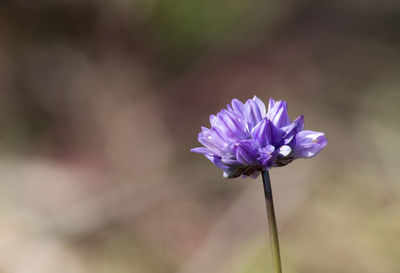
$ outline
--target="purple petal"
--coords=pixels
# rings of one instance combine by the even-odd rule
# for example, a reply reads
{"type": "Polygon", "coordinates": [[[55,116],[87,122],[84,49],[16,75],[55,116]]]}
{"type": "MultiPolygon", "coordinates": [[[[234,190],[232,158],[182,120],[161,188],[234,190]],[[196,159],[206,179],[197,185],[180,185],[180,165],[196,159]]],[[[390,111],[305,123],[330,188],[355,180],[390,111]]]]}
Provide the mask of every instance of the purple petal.
{"type": "Polygon", "coordinates": [[[275,147],[271,145],[267,145],[267,146],[261,149],[260,152],[260,161],[264,169],[266,169],[272,165],[272,164],[271,160],[273,156],[273,152],[275,151],[275,147]]]}
{"type": "Polygon", "coordinates": [[[236,160],[236,158],[235,154],[227,154],[223,156],[221,160],[225,165],[232,166],[238,166],[242,164],[240,163],[236,160]]]}
{"type": "Polygon", "coordinates": [[[237,144],[236,157],[237,161],[243,164],[247,165],[256,163],[258,155],[257,156],[257,151],[254,146],[251,140],[244,140],[246,141],[242,141],[237,144]]]}
{"type": "Polygon", "coordinates": [[[219,116],[211,115],[210,118],[210,123],[212,127],[212,131],[213,129],[219,137],[221,139],[225,142],[229,142],[235,139],[234,135],[229,129],[224,122],[219,116]]]}
{"type": "Polygon", "coordinates": [[[216,129],[212,129],[207,131],[205,130],[199,133],[198,137],[198,141],[207,148],[214,154],[221,156],[226,153],[226,152],[228,148],[228,144],[219,136],[215,130],[216,129]]]}
{"type": "Polygon", "coordinates": [[[274,99],[270,98],[268,108],[268,112],[272,109],[275,104],[276,103],[274,99]]]}
{"type": "Polygon", "coordinates": [[[216,115],[218,116],[210,115],[210,122],[213,128],[223,140],[228,141],[234,141],[238,139],[242,139],[247,138],[247,130],[245,125],[244,120],[240,121],[237,116],[233,113],[227,110],[223,110],[216,115]]]}
{"type": "Polygon", "coordinates": [[[259,123],[252,129],[251,134],[253,139],[255,143],[258,147],[264,147],[271,142],[267,135],[266,130],[268,120],[265,119],[259,123]]]}
{"type": "Polygon", "coordinates": [[[213,129],[216,131],[220,138],[226,141],[228,141],[229,140],[229,136],[227,135],[227,131],[225,126],[222,121],[218,117],[214,115],[210,115],[210,123],[213,129]]]}
{"type": "Polygon", "coordinates": [[[266,108],[264,102],[258,98],[259,97],[254,96],[253,100],[257,103],[258,107],[260,110],[260,112],[263,119],[266,115],[266,108]]]}
{"type": "Polygon", "coordinates": [[[197,148],[193,148],[189,151],[196,153],[211,154],[213,153],[207,148],[205,147],[195,147],[197,148]]]}
{"type": "Polygon", "coordinates": [[[221,119],[232,134],[234,139],[240,139],[247,138],[247,131],[246,126],[243,120],[242,121],[237,118],[234,114],[226,110],[222,110],[218,115],[220,119],[221,119]]]}
{"type": "Polygon", "coordinates": [[[301,115],[289,125],[281,128],[286,134],[284,144],[292,145],[292,143],[295,139],[295,135],[299,132],[304,130],[304,117],[305,116],[301,115]]]}
{"type": "Polygon", "coordinates": [[[259,122],[263,119],[262,114],[261,116],[261,111],[256,101],[252,99],[251,100],[247,100],[245,106],[245,117],[250,130],[259,122]]]}
{"type": "Polygon", "coordinates": [[[245,113],[245,106],[241,101],[237,99],[233,99],[231,103],[233,110],[233,112],[239,115],[239,116],[244,117],[245,113]]]}
{"type": "Polygon", "coordinates": [[[303,131],[304,129],[304,117],[305,116],[301,115],[299,117],[295,119],[293,123],[295,123],[297,127],[296,130],[298,132],[303,131]]]}
{"type": "Polygon", "coordinates": [[[305,130],[300,132],[296,136],[296,142],[293,153],[294,157],[310,158],[316,156],[327,144],[327,139],[322,132],[317,132],[305,130]]]}
{"type": "Polygon", "coordinates": [[[290,122],[287,110],[287,105],[285,101],[276,101],[266,115],[268,119],[272,121],[275,126],[279,128],[286,126],[290,124],[290,122]]]}
{"type": "Polygon", "coordinates": [[[251,132],[251,134],[255,143],[258,147],[264,147],[269,144],[274,146],[278,146],[282,143],[284,139],[285,133],[282,129],[276,127],[270,120],[266,119],[265,119],[255,126],[251,132]]]}
{"type": "Polygon", "coordinates": [[[222,169],[226,168],[224,167],[226,166],[222,163],[221,158],[221,157],[214,155],[205,154],[206,157],[214,164],[219,168],[222,169]]]}

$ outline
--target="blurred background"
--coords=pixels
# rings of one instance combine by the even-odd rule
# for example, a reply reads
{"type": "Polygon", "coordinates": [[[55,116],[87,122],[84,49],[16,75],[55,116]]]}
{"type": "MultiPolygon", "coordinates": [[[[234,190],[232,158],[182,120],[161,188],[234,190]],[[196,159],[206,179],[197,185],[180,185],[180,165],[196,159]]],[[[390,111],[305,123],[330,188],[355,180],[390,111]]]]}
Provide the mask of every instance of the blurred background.
{"type": "Polygon", "coordinates": [[[283,168],[272,169],[271,174],[280,235],[284,273],[302,273],[333,272],[400,273],[400,175],[399,162],[400,106],[400,2],[393,0],[332,0],[324,1],[302,0],[200,0],[36,0],[1,1],[0,15],[0,272],[13,273],[101,273],[105,272],[164,273],[217,273],[272,272],[261,179],[223,180],[221,171],[203,157],[189,152],[190,148],[198,146],[197,137],[201,125],[209,126],[208,117],[226,106],[232,98],[247,99],[256,95],[265,101],[271,98],[288,100],[290,118],[305,114],[306,128],[325,132],[330,143],[319,156],[311,160],[298,160],[283,168]]]}

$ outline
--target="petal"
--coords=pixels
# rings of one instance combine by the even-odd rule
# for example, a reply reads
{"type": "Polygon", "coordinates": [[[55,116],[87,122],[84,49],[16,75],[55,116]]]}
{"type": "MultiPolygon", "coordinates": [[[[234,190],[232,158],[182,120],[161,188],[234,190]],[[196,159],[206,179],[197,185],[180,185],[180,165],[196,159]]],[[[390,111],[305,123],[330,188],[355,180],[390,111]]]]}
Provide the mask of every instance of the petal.
{"type": "Polygon", "coordinates": [[[258,106],[259,107],[262,118],[266,116],[266,108],[264,102],[257,97],[255,95],[253,99],[257,104],[258,106]]]}
{"type": "Polygon", "coordinates": [[[237,115],[227,110],[223,110],[216,115],[218,116],[210,115],[210,120],[213,129],[215,129],[219,136],[226,141],[234,141],[240,139],[248,138],[248,134],[245,122],[244,120],[240,120],[237,115]]]}
{"type": "Polygon", "coordinates": [[[242,164],[240,163],[236,160],[236,158],[235,154],[227,154],[223,156],[221,160],[222,162],[223,163],[228,166],[239,166],[242,164]]]}
{"type": "Polygon", "coordinates": [[[294,157],[310,158],[316,156],[327,144],[327,139],[322,132],[317,132],[305,130],[300,132],[296,136],[296,142],[293,153],[294,157]]]}
{"type": "Polygon", "coordinates": [[[231,103],[233,110],[233,112],[241,116],[242,117],[244,117],[245,110],[245,106],[241,101],[237,99],[233,99],[231,103]]]}
{"type": "Polygon", "coordinates": [[[268,108],[268,113],[271,109],[271,107],[272,109],[275,104],[276,103],[274,99],[270,98],[268,108]]]}
{"type": "Polygon", "coordinates": [[[213,153],[207,148],[205,147],[195,147],[197,148],[193,148],[189,151],[196,153],[211,154],[213,153]]]}
{"type": "Polygon", "coordinates": [[[218,115],[225,125],[230,131],[231,132],[234,139],[240,139],[247,138],[247,132],[246,125],[244,121],[245,120],[239,120],[237,116],[231,112],[230,112],[226,110],[222,110],[218,115]]]}
{"type": "Polygon", "coordinates": [[[275,146],[280,146],[280,145],[284,140],[285,133],[282,129],[278,128],[269,120],[265,118],[265,119],[255,126],[251,132],[254,142],[257,146],[262,148],[269,144],[275,146]]]}
{"type": "Polygon", "coordinates": [[[275,126],[279,128],[286,126],[290,124],[290,122],[287,110],[287,105],[285,101],[276,101],[266,115],[268,119],[272,121],[275,126]]]}
{"type": "Polygon", "coordinates": [[[219,136],[220,138],[226,141],[229,141],[230,137],[230,134],[224,123],[220,120],[220,118],[214,115],[210,115],[210,123],[212,127],[216,132],[219,136]]]}
{"type": "Polygon", "coordinates": [[[305,116],[301,115],[289,125],[281,128],[286,134],[284,144],[292,145],[292,143],[295,139],[295,135],[299,132],[304,130],[304,117],[305,116]]]}
{"type": "Polygon", "coordinates": [[[237,143],[236,157],[237,161],[245,165],[251,165],[257,163],[257,158],[258,156],[257,151],[254,146],[251,140],[247,140],[237,143]]]}
{"type": "Polygon", "coordinates": [[[255,143],[258,147],[264,147],[271,142],[266,132],[267,123],[270,122],[266,119],[265,119],[259,123],[252,129],[251,134],[253,139],[255,143]]]}
{"type": "Polygon", "coordinates": [[[259,122],[261,121],[263,117],[262,117],[260,108],[255,100],[247,100],[245,106],[245,117],[250,130],[259,122]]]}
{"type": "Polygon", "coordinates": [[[214,164],[219,168],[222,169],[226,168],[224,167],[226,166],[222,163],[221,158],[221,157],[214,155],[205,154],[206,158],[207,158],[214,164]]]}
{"type": "Polygon", "coordinates": [[[279,156],[285,157],[289,156],[292,151],[292,148],[291,147],[287,145],[284,145],[280,147],[279,150],[279,156]]]}
{"type": "Polygon", "coordinates": [[[266,169],[272,165],[273,152],[275,151],[275,147],[271,145],[267,145],[267,146],[261,149],[260,154],[260,161],[262,165],[263,168],[266,169]]]}
{"type": "Polygon", "coordinates": [[[305,116],[301,115],[299,117],[295,119],[293,123],[295,123],[297,128],[296,129],[297,132],[303,131],[304,129],[304,117],[305,116]]]}
{"type": "Polygon", "coordinates": [[[205,131],[200,132],[198,136],[198,140],[201,144],[207,148],[214,154],[221,156],[227,152],[228,148],[228,143],[218,135],[218,134],[213,127],[211,130],[205,131]]]}

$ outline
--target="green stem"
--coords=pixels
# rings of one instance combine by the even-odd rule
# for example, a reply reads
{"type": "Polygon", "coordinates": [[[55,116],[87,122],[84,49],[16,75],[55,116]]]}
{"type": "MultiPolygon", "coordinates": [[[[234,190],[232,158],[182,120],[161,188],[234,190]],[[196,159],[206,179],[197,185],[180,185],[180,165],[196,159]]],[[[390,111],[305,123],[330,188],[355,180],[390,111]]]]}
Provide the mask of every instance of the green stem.
{"type": "Polygon", "coordinates": [[[282,273],[281,264],[279,245],[278,234],[275,215],[274,208],[271,184],[268,171],[267,170],[262,172],[264,191],[265,196],[267,213],[269,228],[270,238],[271,244],[271,248],[273,264],[273,273],[282,273]]]}

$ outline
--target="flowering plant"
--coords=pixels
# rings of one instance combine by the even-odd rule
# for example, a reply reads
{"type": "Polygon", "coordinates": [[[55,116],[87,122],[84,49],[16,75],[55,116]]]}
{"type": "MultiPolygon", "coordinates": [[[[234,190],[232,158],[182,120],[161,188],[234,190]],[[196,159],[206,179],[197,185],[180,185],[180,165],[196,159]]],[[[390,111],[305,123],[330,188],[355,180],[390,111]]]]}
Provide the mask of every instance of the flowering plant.
{"type": "Polygon", "coordinates": [[[237,99],[233,99],[231,104],[217,114],[210,116],[211,129],[203,127],[198,136],[198,141],[204,146],[192,149],[192,152],[203,154],[218,167],[222,169],[225,178],[234,178],[241,175],[256,178],[261,171],[262,175],[271,242],[272,257],[274,273],[282,273],[277,228],[270,180],[268,170],[273,167],[283,167],[298,158],[310,158],[315,156],[328,144],[323,132],[304,130],[304,117],[301,115],[292,122],[290,122],[285,101],[277,101],[270,99],[267,111],[264,103],[259,98],[255,97],[243,103],[237,99]]]}
{"type": "Polygon", "coordinates": [[[203,127],[198,136],[198,140],[204,147],[193,148],[192,152],[204,154],[210,161],[223,170],[224,178],[233,178],[242,175],[246,176],[257,177],[261,171],[268,170],[273,167],[285,166],[296,158],[310,158],[315,156],[328,144],[324,133],[304,130],[304,118],[301,114],[294,122],[290,122],[285,101],[276,101],[270,98],[268,111],[262,101],[255,96],[244,103],[236,99],[232,100],[231,104],[217,114],[210,116],[211,129],[203,127]]]}

